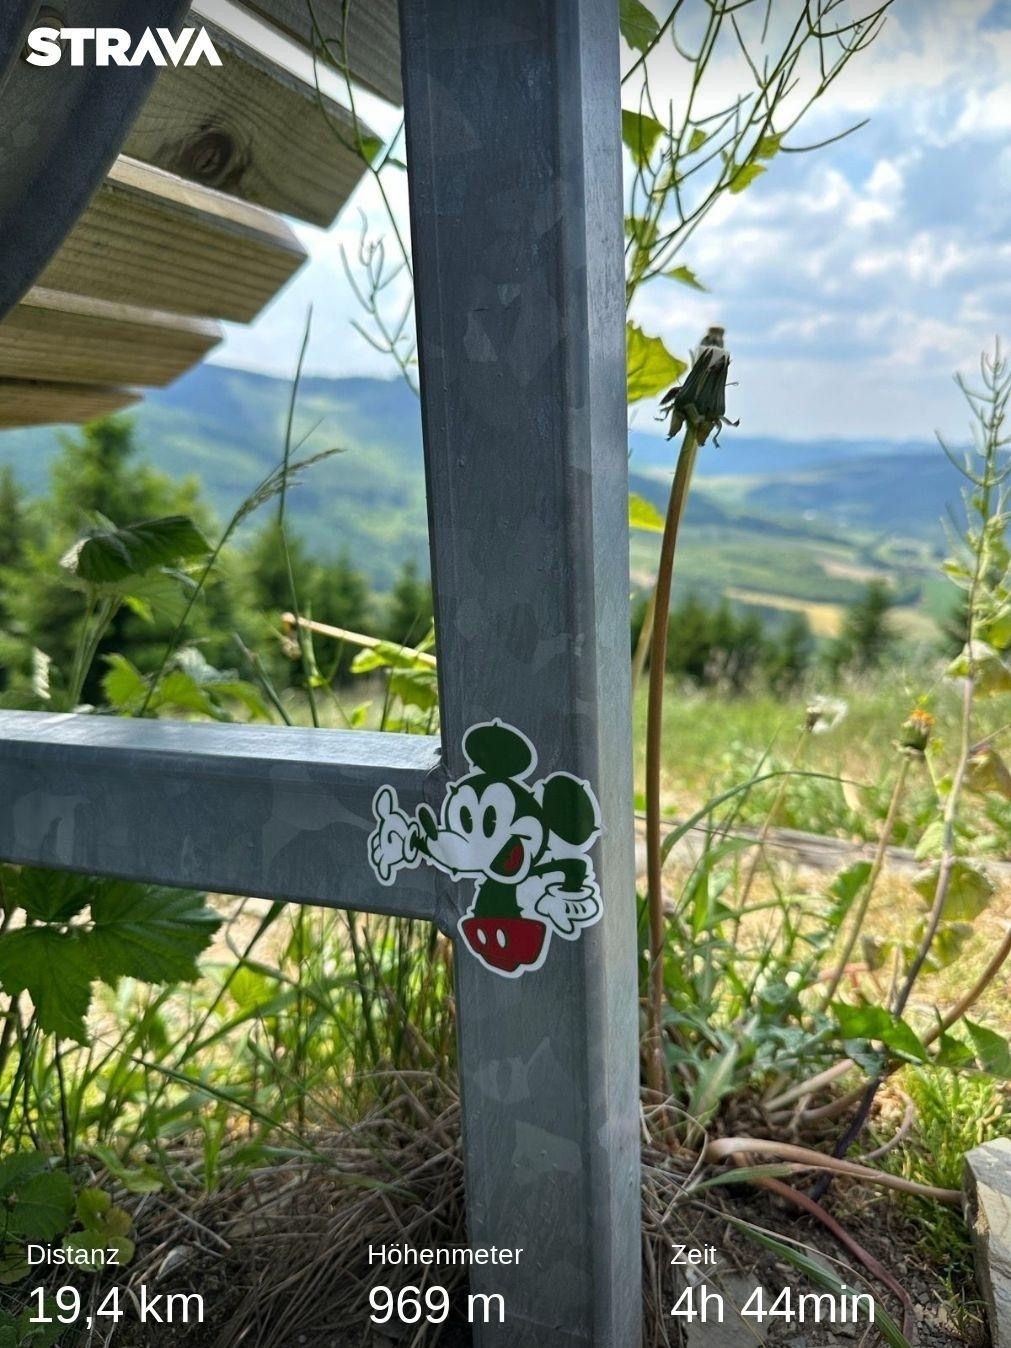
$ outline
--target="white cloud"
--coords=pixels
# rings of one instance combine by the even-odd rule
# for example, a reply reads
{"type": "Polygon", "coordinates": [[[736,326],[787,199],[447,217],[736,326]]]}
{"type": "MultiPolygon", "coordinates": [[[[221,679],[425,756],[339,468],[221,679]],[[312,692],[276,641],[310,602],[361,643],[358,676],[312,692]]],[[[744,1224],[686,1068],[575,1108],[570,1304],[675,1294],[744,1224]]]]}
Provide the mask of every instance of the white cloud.
{"type": "MultiPolygon", "coordinates": [[[[871,122],[852,136],[807,155],[779,155],[743,194],[722,198],[679,256],[711,290],[706,295],[664,280],[646,286],[635,300],[634,317],[682,356],[712,322],[726,326],[738,385],[727,401],[754,434],[925,436],[959,405],[949,379],[954,368],[970,368],[1011,314],[1011,151],[1004,146],[1011,123],[1011,3],[1000,0],[894,0],[884,32],[869,51],[861,53],[790,140],[802,144],[836,133],[862,116],[871,122]]],[[[343,274],[339,251],[358,248],[358,205],[378,230],[384,214],[373,184],[366,181],[331,232],[300,230],[313,262],[251,329],[233,329],[220,358],[291,374],[309,302],[315,307],[309,371],[389,375],[393,367],[350,327],[362,314],[343,274]]],[[[722,54],[715,63],[711,101],[741,87],[741,58],[722,54]]],[[[410,291],[404,275],[387,292],[386,313],[397,314],[410,291]]],[[[406,181],[401,173],[391,180],[397,219],[406,223],[406,181]]],[[[676,89],[684,68],[668,51],[660,73],[676,89]]],[[[801,0],[775,0],[778,22],[801,0]]]]}

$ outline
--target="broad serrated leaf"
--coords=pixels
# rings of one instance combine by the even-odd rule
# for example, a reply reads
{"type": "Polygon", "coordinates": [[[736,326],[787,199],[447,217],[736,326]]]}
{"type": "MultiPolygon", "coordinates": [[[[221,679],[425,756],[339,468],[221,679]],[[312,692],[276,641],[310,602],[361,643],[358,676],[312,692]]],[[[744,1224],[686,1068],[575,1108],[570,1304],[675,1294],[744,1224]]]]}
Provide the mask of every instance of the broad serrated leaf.
{"type": "Polygon", "coordinates": [[[150,983],[190,981],[198,976],[196,960],[210,943],[222,919],[205,905],[200,893],[109,880],[98,889],[91,902],[92,929],[85,938],[93,965],[101,979],[112,986],[123,976],[150,983]]]}
{"type": "Polygon", "coordinates": [[[738,166],[729,181],[729,189],[732,194],[738,194],[744,190],[758,177],[766,172],[765,166],[755,163],[738,166]]]}
{"type": "Polygon", "coordinates": [[[437,704],[437,687],[435,671],[427,669],[397,670],[390,674],[389,691],[392,696],[399,697],[405,705],[417,707],[420,711],[431,711],[437,704]]]}
{"type": "Polygon", "coordinates": [[[621,35],[630,48],[645,53],[656,37],[659,30],[658,20],[640,0],[620,0],[619,15],[619,23],[621,35]]]}
{"type": "Polygon", "coordinates": [[[49,1170],[31,1178],[10,1195],[6,1208],[6,1231],[9,1236],[33,1240],[51,1240],[58,1236],[67,1226],[72,1216],[74,1199],[72,1181],[64,1171],[49,1170]]]}
{"type": "Polygon", "coordinates": [[[82,1044],[88,1042],[84,1021],[90,1001],[93,970],[80,932],[60,932],[42,926],[6,932],[0,939],[0,985],[11,996],[27,991],[35,1006],[40,1027],[46,1032],[71,1038],[82,1044]]]}
{"type": "Polygon", "coordinates": [[[648,163],[658,141],[666,132],[664,125],[648,114],[621,109],[622,138],[637,164],[642,165],[648,163]]]}
{"type": "Polygon", "coordinates": [[[991,1075],[1004,1079],[1011,1079],[1011,1054],[1007,1040],[1001,1035],[988,1028],[966,1018],[964,1022],[969,1033],[978,1062],[982,1069],[991,1075]]]}
{"type": "MultiPolygon", "coordinates": [[[[994,884],[985,873],[969,862],[961,859],[955,859],[952,864],[941,917],[944,922],[971,922],[987,908],[995,892],[994,884]]],[[[935,900],[941,864],[936,862],[917,874],[911,882],[913,888],[927,906],[932,906],[935,900]]]]}
{"type": "Polygon", "coordinates": [[[119,582],[129,577],[141,576],[157,567],[175,565],[207,554],[211,548],[189,516],[175,515],[137,522],[128,526],[97,529],[77,542],[61,560],[61,564],[83,581],[99,585],[119,582]]]}
{"type": "Polygon", "coordinates": [[[108,668],[101,681],[103,693],[109,705],[119,711],[126,711],[143,701],[147,691],[147,682],[138,669],[124,656],[117,652],[104,657],[108,668]]]}
{"type": "Polygon", "coordinates": [[[69,873],[25,866],[19,871],[11,871],[5,881],[7,901],[23,909],[28,919],[45,922],[65,922],[79,913],[89,903],[93,885],[90,877],[69,873]]]}
{"type": "Polygon", "coordinates": [[[708,293],[708,287],[701,283],[694,272],[686,266],[682,265],[664,272],[664,275],[694,289],[708,293]]]}
{"type": "Polygon", "coordinates": [[[636,323],[630,322],[626,324],[628,401],[632,403],[648,397],[654,397],[671,386],[687,368],[686,363],[670,354],[661,338],[647,336],[636,323]]]}
{"type": "Polygon", "coordinates": [[[46,1171],[47,1165],[46,1159],[37,1152],[21,1151],[13,1153],[0,1161],[0,1195],[9,1194],[30,1179],[46,1171]]]}
{"type": "Polygon", "coordinates": [[[629,493],[629,528],[660,533],[664,532],[664,518],[652,503],[636,493],[629,493]]]}

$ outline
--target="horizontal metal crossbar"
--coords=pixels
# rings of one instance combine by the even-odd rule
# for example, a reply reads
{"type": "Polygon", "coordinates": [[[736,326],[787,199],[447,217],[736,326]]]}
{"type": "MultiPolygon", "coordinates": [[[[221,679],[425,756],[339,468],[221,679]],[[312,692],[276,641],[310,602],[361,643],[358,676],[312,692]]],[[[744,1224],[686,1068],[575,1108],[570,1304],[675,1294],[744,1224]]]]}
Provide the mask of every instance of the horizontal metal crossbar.
{"type": "Polygon", "coordinates": [[[413,811],[429,789],[441,795],[439,740],[431,737],[279,727],[228,726],[73,715],[0,712],[0,857],[15,862],[202,889],[428,919],[436,917],[438,875],[428,867],[405,873],[392,888],[379,885],[368,863],[368,837],[375,825],[371,802],[380,784],[392,785],[405,809],[413,811]]]}

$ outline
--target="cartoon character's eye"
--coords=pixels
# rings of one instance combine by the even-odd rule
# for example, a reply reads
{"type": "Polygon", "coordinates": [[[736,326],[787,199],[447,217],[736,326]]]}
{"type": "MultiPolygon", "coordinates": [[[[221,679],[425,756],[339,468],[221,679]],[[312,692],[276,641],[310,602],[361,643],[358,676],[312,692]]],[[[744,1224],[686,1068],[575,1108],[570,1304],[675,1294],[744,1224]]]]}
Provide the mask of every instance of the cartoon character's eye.
{"type": "Polygon", "coordinates": [[[460,824],[463,831],[468,834],[472,833],[474,829],[474,819],[470,808],[466,806],[462,806],[460,810],[460,824]]]}
{"type": "Polygon", "coordinates": [[[436,820],[434,816],[430,810],[419,808],[418,814],[425,832],[429,838],[434,840],[438,834],[438,828],[436,820]]]}
{"type": "Polygon", "coordinates": [[[487,806],[483,813],[482,824],[482,830],[485,837],[490,839],[494,836],[497,824],[497,812],[494,806],[487,806]]]}

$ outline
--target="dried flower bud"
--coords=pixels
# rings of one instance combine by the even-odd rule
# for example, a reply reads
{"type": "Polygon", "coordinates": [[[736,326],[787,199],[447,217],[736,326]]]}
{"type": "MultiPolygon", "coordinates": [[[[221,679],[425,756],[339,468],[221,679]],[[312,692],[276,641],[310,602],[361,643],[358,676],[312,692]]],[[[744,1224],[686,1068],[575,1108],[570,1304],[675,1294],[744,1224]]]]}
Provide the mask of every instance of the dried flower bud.
{"type": "Polygon", "coordinates": [[[691,369],[683,384],[670,389],[661,400],[660,409],[662,415],[670,414],[669,439],[678,433],[686,421],[694,431],[699,444],[704,444],[710,433],[725,423],[735,425],[725,415],[725,392],[730,355],[722,346],[708,343],[703,339],[691,369]]]}
{"type": "Polygon", "coordinates": [[[923,754],[929,742],[935,722],[934,716],[924,708],[916,708],[901,725],[898,747],[916,754],[923,754]]]}

